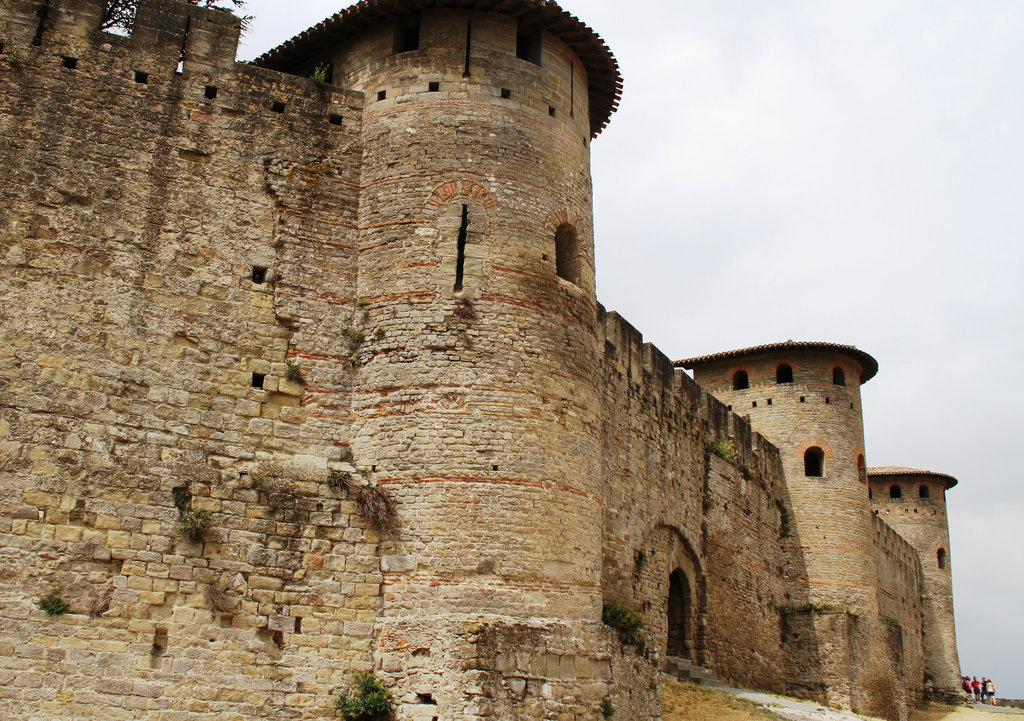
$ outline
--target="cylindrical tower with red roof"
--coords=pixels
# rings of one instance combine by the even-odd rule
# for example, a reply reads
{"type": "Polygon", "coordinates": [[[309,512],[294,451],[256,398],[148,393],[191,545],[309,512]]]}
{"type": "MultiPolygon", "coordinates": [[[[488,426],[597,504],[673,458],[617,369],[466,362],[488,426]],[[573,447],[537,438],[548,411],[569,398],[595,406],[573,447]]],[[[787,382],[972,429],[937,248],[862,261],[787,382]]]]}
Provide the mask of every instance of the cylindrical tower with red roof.
{"type": "Polygon", "coordinates": [[[958,697],[960,693],[960,666],[957,652],[952,591],[952,569],[945,493],[957,484],[957,479],[946,474],[898,466],[868,468],[872,509],[915,548],[920,556],[922,572],[922,602],[925,661],[925,682],[941,695],[958,697]]]}
{"type": "Polygon", "coordinates": [[[877,373],[877,362],[869,355],[851,346],[824,343],[788,341],[679,361],[677,365],[693,370],[695,380],[739,415],[748,417],[753,427],[780,448],[791,505],[790,534],[798,538],[806,568],[806,578],[790,578],[797,588],[807,588],[806,604],[840,604],[877,614],[877,577],[872,547],[873,534],[867,484],[860,386],[877,373]]]}
{"type": "Polygon", "coordinates": [[[375,658],[410,699],[425,698],[441,705],[443,718],[514,718],[526,707],[541,713],[598,714],[610,670],[601,621],[601,469],[580,460],[601,458],[598,342],[589,146],[616,107],[621,83],[615,58],[594,31],[550,1],[366,0],[330,18],[259,59],[258,63],[304,75],[316,71],[331,82],[364,93],[362,174],[359,195],[358,297],[353,299],[353,455],[360,472],[398,497],[402,526],[382,542],[384,596],[374,635],[375,658]]]}

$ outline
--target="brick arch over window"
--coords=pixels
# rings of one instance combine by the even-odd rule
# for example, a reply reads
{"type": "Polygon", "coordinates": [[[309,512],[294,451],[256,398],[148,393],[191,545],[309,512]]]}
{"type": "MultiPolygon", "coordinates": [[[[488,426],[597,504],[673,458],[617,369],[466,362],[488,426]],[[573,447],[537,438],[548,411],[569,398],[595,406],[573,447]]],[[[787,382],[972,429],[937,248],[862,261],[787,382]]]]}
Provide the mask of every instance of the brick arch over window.
{"type": "Polygon", "coordinates": [[[826,463],[834,458],[834,452],[827,440],[820,437],[810,437],[803,440],[796,448],[793,457],[802,459],[806,451],[813,447],[821,448],[826,463]]]}
{"type": "Polygon", "coordinates": [[[439,186],[432,191],[427,200],[427,205],[439,208],[456,197],[464,197],[478,201],[484,209],[490,210],[498,207],[498,202],[494,195],[484,186],[471,180],[463,180],[449,181],[439,186]]]}

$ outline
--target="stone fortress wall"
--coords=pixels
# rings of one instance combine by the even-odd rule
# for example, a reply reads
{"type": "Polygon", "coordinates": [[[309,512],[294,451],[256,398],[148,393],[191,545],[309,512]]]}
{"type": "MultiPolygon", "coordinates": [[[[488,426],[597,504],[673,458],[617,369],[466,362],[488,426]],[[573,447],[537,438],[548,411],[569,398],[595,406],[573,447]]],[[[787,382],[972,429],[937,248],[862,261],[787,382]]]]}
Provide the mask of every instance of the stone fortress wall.
{"type": "Polygon", "coordinates": [[[960,668],[956,646],[955,625],[953,614],[952,573],[945,493],[958,482],[948,475],[902,467],[886,467],[868,469],[872,507],[880,525],[890,527],[911,546],[921,565],[921,611],[926,683],[948,696],[950,689],[956,689],[960,679],[960,668]]]}
{"type": "MultiPolygon", "coordinates": [[[[236,63],[237,18],[169,0],[143,0],[130,38],[97,31],[103,0],[5,0],[0,21],[0,156],[7,174],[0,188],[0,568],[0,709],[6,717],[113,718],[324,718],[355,668],[376,668],[397,694],[400,718],[600,718],[605,699],[625,718],[658,718],[657,673],[670,655],[703,664],[732,682],[857,704],[861,670],[885,631],[887,672],[912,699],[920,694],[919,574],[905,545],[876,517],[857,556],[861,591],[879,599],[868,618],[811,611],[807,580],[819,557],[792,527],[803,521],[785,457],[737,413],[699,386],[595,297],[589,144],[614,107],[615,85],[597,36],[560,10],[513,2],[535,30],[521,34],[508,14],[447,9],[342,19],[356,30],[314,56],[284,57],[290,72],[236,63]],[[332,476],[383,487],[398,501],[399,526],[382,532],[368,524],[349,491],[327,483],[332,476]],[[600,618],[610,600],[637,608],[648,618],[640,643],[625,643],[600,618]],[[181,508],[210,511],[212,525],[197,542],[179,532],[181,508]],[[73,613],[48,617],[34,603],[49,592],[61,593],[73,613]],[[736,457],[726,460],[708,450],[713,442],[731,442],[736,457]],[[305,76],[318,65],[330,69],[332,83],[318,84],[305,76]],[[418,23],[417,48],[403,48],[410,23],[418,23]]],[[[841,448],[847,462],[863,444],[862,435],[841,448]]]]}
{"type": "Polygon", "coordinates": [[[679,362],[694,371],[695,380],[773,441],[780,449],[792,515],[787,521],[786,548],[800,558],[800,567],[787,569],[786,586],[791,608],[831,608],[847,612],[830,618],[814,613],[790,613],[787,630],[803,692],[846,696],[854,707],[879,714],[883,707],[920,702],[923,688],[912,681],[923,677],[921,569],[917,552],[870,510],[859,386],[878,371],[873,359],[857,350],[820,343],[787,343],[679,362]],[[808,635],[817,641],[807,645],[808,635]]]}

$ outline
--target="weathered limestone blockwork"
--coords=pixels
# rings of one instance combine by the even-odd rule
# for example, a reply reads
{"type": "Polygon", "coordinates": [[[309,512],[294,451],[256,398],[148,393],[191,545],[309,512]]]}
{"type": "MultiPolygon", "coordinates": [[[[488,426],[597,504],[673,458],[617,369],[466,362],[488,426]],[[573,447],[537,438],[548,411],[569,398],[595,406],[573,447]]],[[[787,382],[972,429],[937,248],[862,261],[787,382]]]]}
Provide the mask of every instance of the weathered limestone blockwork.
{"type": "Polygon", "coordinates": [[[635,605],[650,621],[644,638],[657,663],[672,655],[711,667],[722,679],[766,689],[782,690],[779,614],[782,598],[780,533],[782,500],[781,467],[776,449],[750,430],[750,426],[702,391],[615,313],[605,315],[605,514],[603,587],[605,599],[635,605]],[[732,442],[737,458],[728,462],[708,452],[710,441],[732,442]],[[673,597],[672,574],[683,582],[682,599],[673,597]],[[678,600],[683,606],[679,613],[673,608],[678,600]]]}
{"type": "MultiPolygon", "coordinates": [[[[358,4],[250,64],[235,63],[238,18],[172,0],[143,0],[130,37],[99,32],[103,0],[4,0],[0,19],[0,485],[0,712],[5,718],[306,719],[332,717],[331,699],[358,669],[373,668],[393,690],[400,719],[598,719],[607,700],[622,719],[659,719],[658,674],[672,657],[701,663],[729,682],[832,699],[897,718],[919,694],[922,661],[920,567],[910,546],[867,510],[856,362],[846,367],[851,386],[827,392],[814,382],[776,396],[776,417],[731,408],[715,381],[705,391],[596,298],[589,146],[615,108],[621,83],[614,57],[590,29],[552,4],[532,0],[449,8],[440,0],[380,12],[376,0],[358,4]],[[792,434],[827,445],[832,493],[798,477],[792,434]],[[383,487],[397,502],[397,528],[375,529],[348,485],[383,487]],[[609,602],[629,605],[647,618],[637,639],[625,639],[601,621],[609,602]],[[816,614],[805,606],[852,598],[864,614],[816,614]],[[62,595],[72,613],[49,617],[35,603],[50,592],[62,595]],[[820,404],[831,395],[829,414],[797,409],[797,391],[820,404]],[[193,511],[210,525],[193,539],[179,525],[193,511]],[[317,66],[330,71],[329,84],[306,77],[317,66]]],[[[825,374],[825,356],[809,358],[802,368],[825,374]]]]}
{"type": "Polygon", "coordinates": [[[947,520],[946,491],[956,485],[957,480],[948,475],[902,467],[886,467],[868,469],[872,507],[880,524],[890,528],[911,546],[921,568],[920,613],[923,617],[924,668],[926,691],[946,700],[959,698],[960,669],[956,647],[952,592],[952,565],[947,520]]]}
{"type": "MultiPolygon", "coordinates": [[[[783,548],[786,605],[783,609],[783,637],[790,690],[889,718],[904,718],[908,707],[920,702],[925,685],[937,676],[931,667],[960,668],[943,650],[954,635],[951,612],[938,614],[934,632],[945,640],[928,648],[922,622],[928,595],[923,566],[935,551],[929,544],[945,544],[937,526],[928,525],[919,541],[905,539],[877,516],[879,505],[869,492],[862,425],[859,386],[878,372],[875,360],[856,348],[825,343],[795,343],[790,341],[677,362],[695,371],[695,379],[778,446],[783,458],[785,489],[783,548]]],[[[882,495],[872,483],[875,499],[882,495]]]]}

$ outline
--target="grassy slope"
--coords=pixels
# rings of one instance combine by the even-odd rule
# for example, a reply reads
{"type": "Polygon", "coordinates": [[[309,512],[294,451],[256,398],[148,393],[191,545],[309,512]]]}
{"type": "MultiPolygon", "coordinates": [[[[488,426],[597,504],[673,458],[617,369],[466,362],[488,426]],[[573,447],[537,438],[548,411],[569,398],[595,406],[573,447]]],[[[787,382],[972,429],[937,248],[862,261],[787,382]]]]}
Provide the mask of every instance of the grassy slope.
{"type": "MultiPolygon", "coordinates": [[[[778,721],[778,717],[748,701],[734,697],[728,694],[703,687],[669,681],[665,681],[662,686],[663,696],[663,721],[778,721]]],[[[927,719],[921,721],[938,721],[938,719],[927,719]]]]}

